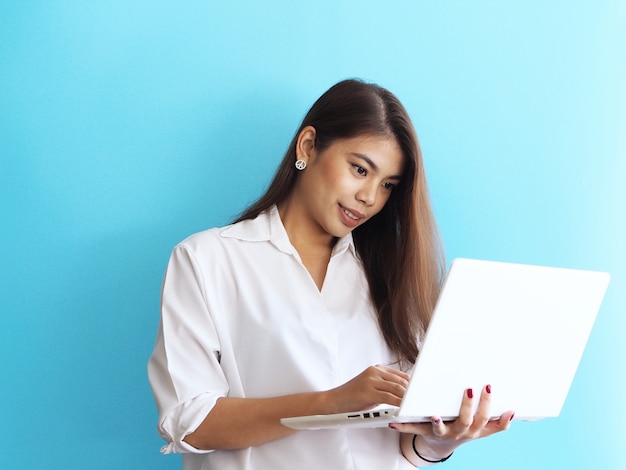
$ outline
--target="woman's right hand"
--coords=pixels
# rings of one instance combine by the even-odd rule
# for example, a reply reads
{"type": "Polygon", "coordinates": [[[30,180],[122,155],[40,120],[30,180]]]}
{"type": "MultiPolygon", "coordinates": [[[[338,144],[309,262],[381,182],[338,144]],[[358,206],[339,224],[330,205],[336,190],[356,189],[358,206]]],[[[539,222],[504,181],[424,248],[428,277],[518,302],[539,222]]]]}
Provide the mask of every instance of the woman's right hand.
{"type": "Polygon", "coordinates": [[[334,389],[328,391],[329,405],[334,413],[366,410],[382,404],[386,404],[394,406],[399,406],[406,390],[409,380],[409,375],[399,370],[386,366],[377,365],[369,367],[348,382],[334,389]]]}

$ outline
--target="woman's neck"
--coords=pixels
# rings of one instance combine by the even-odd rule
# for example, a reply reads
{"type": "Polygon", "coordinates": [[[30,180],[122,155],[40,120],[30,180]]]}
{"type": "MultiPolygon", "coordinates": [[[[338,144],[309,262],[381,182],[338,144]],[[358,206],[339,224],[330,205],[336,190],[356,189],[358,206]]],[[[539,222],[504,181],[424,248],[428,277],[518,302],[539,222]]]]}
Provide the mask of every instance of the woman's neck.
{"type": "Polygon", "coordinates": [[[303,211],[297,208],[288,200],[278,205],[278,211],[282,222],[290,241],[300,255],[308,255],[317,256],[331,252],[336,242],[336,238],[326,232],[320,227],[303,211]]]}
{"type": "Polygon", "coordinates": [[[282,222],[291,243],[298,253],[303,263],[320,291],[322,288],[333,247],[336,242],[336,238],[329,234],[317,229],[309,217],[301,217],[302,211],[295,210],[289,202],[278,205],[278,211],[282,222]]]}

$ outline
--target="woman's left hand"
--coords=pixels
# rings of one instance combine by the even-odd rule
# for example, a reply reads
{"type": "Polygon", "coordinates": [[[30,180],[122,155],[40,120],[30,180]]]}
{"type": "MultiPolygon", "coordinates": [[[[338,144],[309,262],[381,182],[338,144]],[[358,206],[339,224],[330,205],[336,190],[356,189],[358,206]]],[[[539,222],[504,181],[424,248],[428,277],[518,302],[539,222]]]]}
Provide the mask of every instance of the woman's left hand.
{"type": "Polygon", "coordinates": [[[507,411],[496,420],[490,420],[490,408],[491,388],[488,384],[483,389],[480,396],[480,401],[475,414],[472,414],[474,398],[472,389],[467,389],[463,398],[458,418],[454,422],[444,423],[440,417],[433,416],[430,423],[392,423],[390,427],[406,435],[401,436],[401,448],[404,455],[410,462],[416,465],[423,466],[424,462],[443,459],[452,453],[457,447],[469,441],[489,436],[508,429],[514,415],[514,411],[507,411]],[[413,450],[414,443],[420,455],[428,460],[420,459],[413,450]],[[418,434],[417,440],[413,442],[413,434],[418,434]]]}

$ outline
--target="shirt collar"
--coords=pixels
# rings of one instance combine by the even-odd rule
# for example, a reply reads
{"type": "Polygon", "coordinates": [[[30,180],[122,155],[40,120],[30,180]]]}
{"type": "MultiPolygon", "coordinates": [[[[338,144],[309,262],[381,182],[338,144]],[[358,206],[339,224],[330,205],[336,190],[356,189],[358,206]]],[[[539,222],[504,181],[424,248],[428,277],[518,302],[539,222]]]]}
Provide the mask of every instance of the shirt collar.
{"type": "MultiPolygon", "coordinates": [[[[283,252],[290,254],[295,254],[297,253],[290,241],[281,219],[276,205],[274,205],[267,210],[261,213],[257,218],[242,221],[242,222],[225,227],[221,232],[221,236],[227,238],[233,238],[245,241],[269,241],[278,249],[283,252]]],[[[343,237],[339,238],[333,249],[333,255],[337,255],[349,250],[356,256],[352,233],[349,233],[343,237]]]]}

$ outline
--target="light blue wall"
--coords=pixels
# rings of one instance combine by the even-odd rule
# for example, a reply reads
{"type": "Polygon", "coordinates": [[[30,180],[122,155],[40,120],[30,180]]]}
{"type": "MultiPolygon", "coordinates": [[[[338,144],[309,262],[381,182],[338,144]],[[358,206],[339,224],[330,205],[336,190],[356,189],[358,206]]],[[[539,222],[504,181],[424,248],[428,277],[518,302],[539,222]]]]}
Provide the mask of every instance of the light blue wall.
{"type": "MultiPolygon", "coordinates": [[[[356,76],[378,82],[398,94],[412,114],[423,146],[433,199],[449,258],[465,256],[611,271],[613,280],[561,418],[532,424],[520,423],[503,436],[465,446],[445,468],[522,469],[625,468],[624,440],[626,262],[626,4],[623,0],[553,1],[495,1],[351,0],[240,2],[118,0],[105,2],[51,1],[7,1],[0,3],[0,424],[0,467],[8,469],[176,469],[180,458],[160,456],[155,427],[156,414],[144,370],[157,327],[160,283],[170,249],[177,241],[197,230],[226,223],[263,189],[304,112],[318,95],[339,79],[356,76]]],[[[495,355],[506,336],[491,339],[495,355]]]]}

